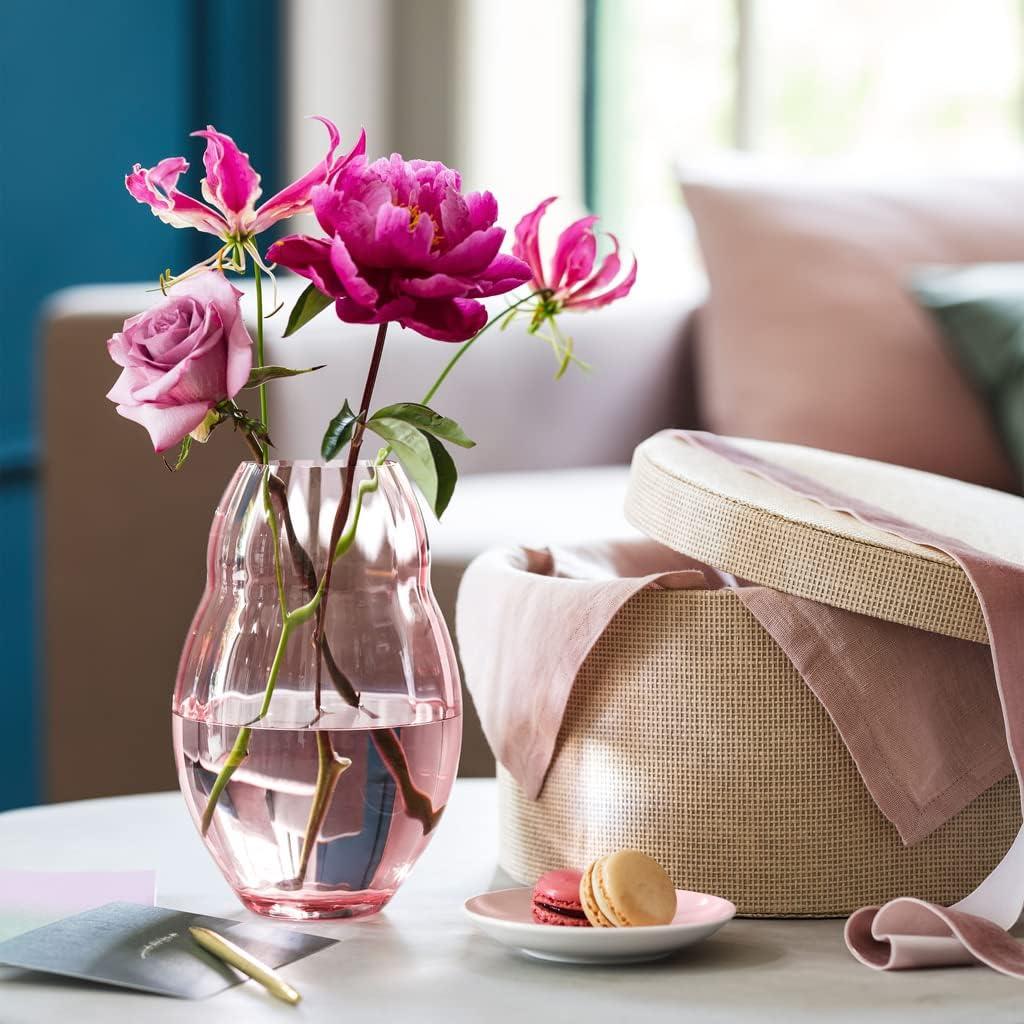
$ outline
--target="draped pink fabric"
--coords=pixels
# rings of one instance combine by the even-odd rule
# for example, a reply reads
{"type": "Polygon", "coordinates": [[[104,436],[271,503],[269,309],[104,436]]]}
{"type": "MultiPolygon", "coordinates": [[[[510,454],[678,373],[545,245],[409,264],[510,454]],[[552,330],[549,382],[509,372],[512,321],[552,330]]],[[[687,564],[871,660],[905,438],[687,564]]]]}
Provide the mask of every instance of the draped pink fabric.
{"type": "MultiPolygon", "coordinates": [[[[949,909],[908,897],[897,898],[880,908],[863,908],[850,917],[846,929],[846,941],[853,955],[867,965],[881,970],[980,961],[1004,973],[1024,978],[1024,954],[1007,931],[1018,921],[1024,908],[1024,826],[1005,857],[975,891],[949,909]]],[[[681,431],[680,438],[709,449],[752,472],[822,504],[901,537],[946,552],[961,566],[976,592],[987,627],[996,684],[1009,754],[1024,798],[1024,566],[1011,564],[954,538],[946,537],[901,520],[889,513],[832,490],[808,478],[750,455],[714,434],[681,431]]]]}
{"type": "MultiPolygon", "coordinates": [[[[737,587],[737,595],[779,644],[831,716],[880,810],[895,824],[905,842],[917,842],[1012,769],[1019,776],[1024,750],[1024,567],[1012,565],[951,538],[939,536],[744,451],[713,435],[680,431],[680,442],[699,445],[783,487],[906,539],[948,552],[963,568],[979,596],[992,646],[943,637],[836,609],[762,587],[746,585],[648,540],[557,551],[496,551],[484,555],[469,567],[460,592],[457,617],[461,656],[485,732],[499,760],[533,798],[541,791],[571,689],[585,658],[621,606],[643,587],[737,587]]],[[[847,941],[856,958],[877,969],[979,962],[1024,978],[1024,954],[1007,932],[1020,915],[1024,897],[1024,829],[1002,863],[976,891],[951,909],[907,897],[856,912],[847,924],[847,941]]]]}
{"type": "Polygon", "coordinates": [[[540,793],[573,683],[586,657],[618,610],[636,593],[650,585],[674,589],[705,586],[705,577],[696,563],[651,541],[642,540],[634,544],[597,544],[557,553],[522,549],[490,551],[471,563],[460,586],[456,615],[460,655],[486,737],[496,757],[520,783],[532,800],[540,793]]]}

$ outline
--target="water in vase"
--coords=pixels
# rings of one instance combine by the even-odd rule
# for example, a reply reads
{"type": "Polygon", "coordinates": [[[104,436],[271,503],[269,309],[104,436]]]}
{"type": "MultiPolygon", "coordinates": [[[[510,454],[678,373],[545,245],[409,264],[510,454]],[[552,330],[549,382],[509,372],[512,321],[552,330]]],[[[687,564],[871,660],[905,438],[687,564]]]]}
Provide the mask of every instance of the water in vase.
{"type": "MultiPolygon", "coordinates": [[[[457,769],[461,738],[461,718],[427,701],[415,702],[393,696],[357,710],[326,701],[325,712],[313,727],[291,728],[254,723],[246,757],[219,798],[206,837],[208,847],[243,903],[256,912],[293,919],[358,916],[380,910],[390,899],[430,839],[447,801],[457,769]]],[[[215,706],[185,707],[173,716],[174,744],[180,784],[194,820],[199,825],[214,781],[238,735],[241,724],[255,718],[256,704],[248,716],[236,696],[231,702],[230,724],[218,724],[215,706]]],[[[310,697],[278,691],[274,699],[278,707],[310,697]]]]}

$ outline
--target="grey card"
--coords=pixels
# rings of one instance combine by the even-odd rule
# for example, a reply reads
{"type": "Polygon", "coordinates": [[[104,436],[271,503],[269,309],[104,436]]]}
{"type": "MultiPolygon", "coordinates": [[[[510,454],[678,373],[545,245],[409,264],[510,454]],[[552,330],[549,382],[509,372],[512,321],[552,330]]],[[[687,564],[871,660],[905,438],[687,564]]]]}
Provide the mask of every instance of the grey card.
{"type": "Polygon", "coordinates": [[[287,925],[253,924],[124,902],[114,902],[36,929],[0,943],[0,964],[97,982],[163,995],[195,999],[208,997],[247,979],[200,947],[188,932],[190,926],[206,927],[226,937],[271,968],[286,965],[333,944],[335,940],[291,930],[287,925]]]}

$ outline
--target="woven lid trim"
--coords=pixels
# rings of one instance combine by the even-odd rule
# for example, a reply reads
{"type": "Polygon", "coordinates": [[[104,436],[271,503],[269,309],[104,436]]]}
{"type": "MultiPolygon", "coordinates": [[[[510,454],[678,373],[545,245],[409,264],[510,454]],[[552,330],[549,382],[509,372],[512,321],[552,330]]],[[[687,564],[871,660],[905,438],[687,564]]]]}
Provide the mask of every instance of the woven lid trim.
{"type": "MultiPolygon", "coordinates": [[[[659,434],[640,445],[634,454],[625,509],[627,519],[645,534],[673,549],[749,581],[846,610],[950,636],[987,643],[987,632],[978,600],[963,570],[944,553],[900,540],[837,512],[840,529],[804,518],[803,503],[822,508],[804,498],[793,502],[792,494],[670,434],[659,434]],[[707,471],[709,458],[721,464],[723,481],[739,472],[756,484],[751,490],[786,494],[780,505],[799,509],[800,518],[738,497],[733,488],[716,490],[707,471]],[[701,467],[701,479],[686,467],[690,458],[701,467]]],[[[772,448],[787,449],[793,446],[760,444],[755,449],[770,459],[772,448]]]]}

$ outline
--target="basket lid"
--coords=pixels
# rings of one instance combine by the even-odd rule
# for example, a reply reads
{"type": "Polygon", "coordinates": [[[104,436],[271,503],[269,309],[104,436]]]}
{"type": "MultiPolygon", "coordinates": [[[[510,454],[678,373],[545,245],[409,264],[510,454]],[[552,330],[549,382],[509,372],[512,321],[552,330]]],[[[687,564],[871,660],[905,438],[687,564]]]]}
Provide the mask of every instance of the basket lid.
{"type": "MultiPolygon", "coordinates": [[[[626,502],[626,516],[633,525],[664,545],[748,581],[848,610],[950,636],[988,643],[981,607],[968,578],[953,558],[939,550],[913,543],[806,498],[777,483],[765,479],[673,431],[662,432],[639,445],[634,453],[626,502]]],[[[1024,498],[931,474],[856,457],[788,444],[728,438],[729,444],[933,531],[953,537],[1010,562],[1024,565],[1024,498]]]]}

